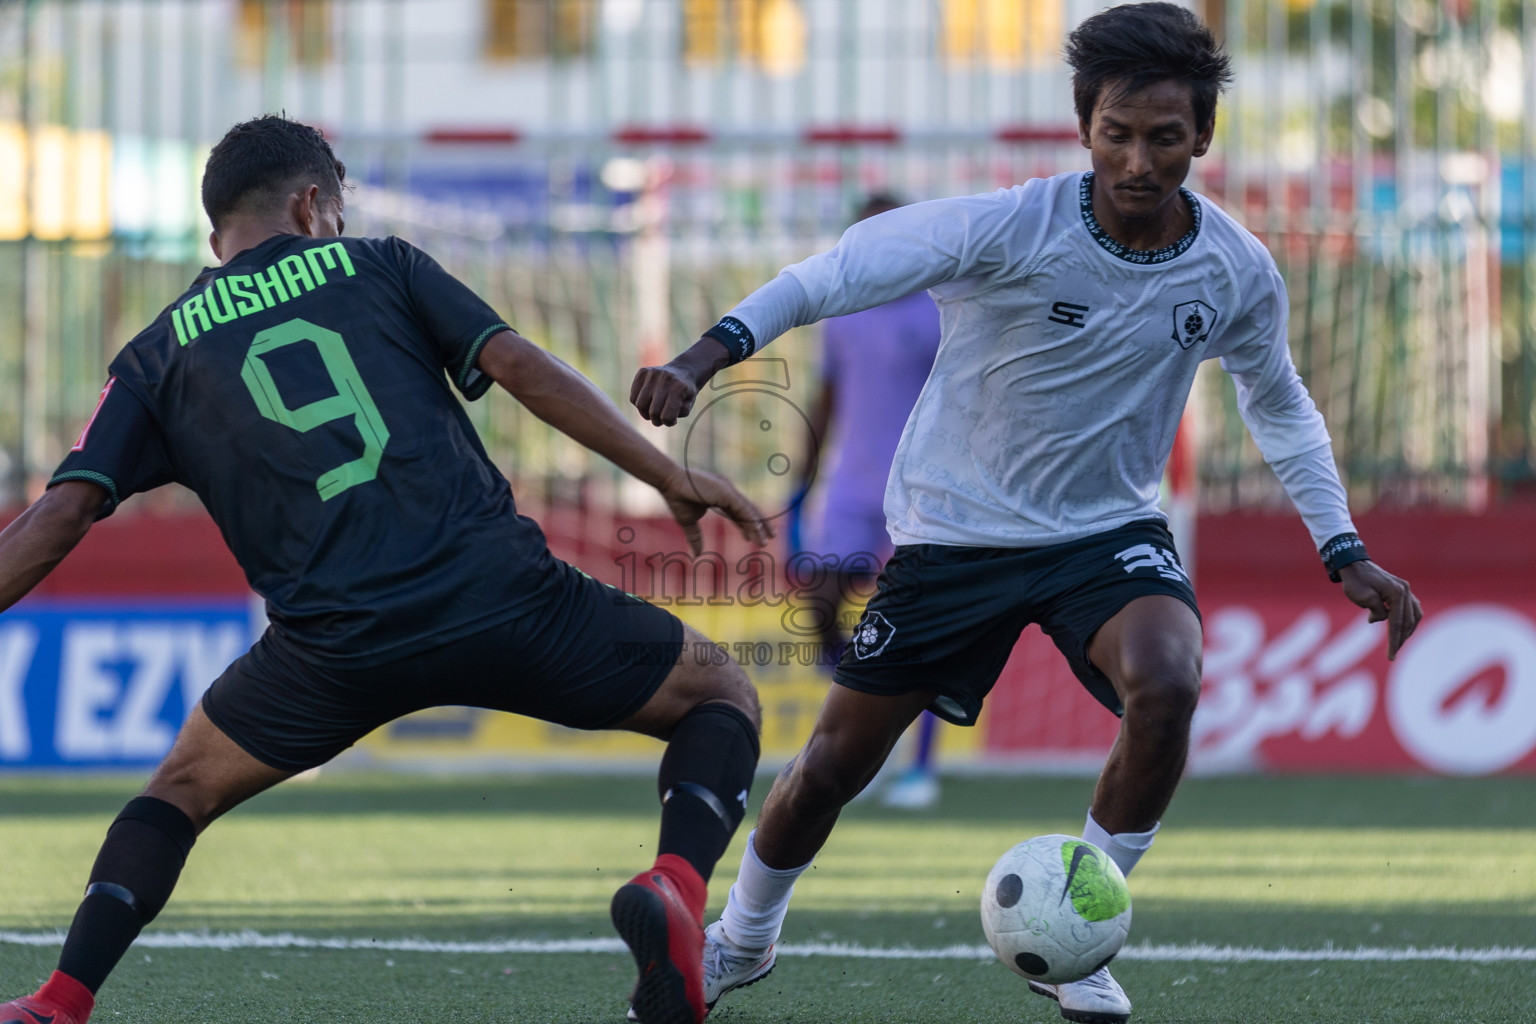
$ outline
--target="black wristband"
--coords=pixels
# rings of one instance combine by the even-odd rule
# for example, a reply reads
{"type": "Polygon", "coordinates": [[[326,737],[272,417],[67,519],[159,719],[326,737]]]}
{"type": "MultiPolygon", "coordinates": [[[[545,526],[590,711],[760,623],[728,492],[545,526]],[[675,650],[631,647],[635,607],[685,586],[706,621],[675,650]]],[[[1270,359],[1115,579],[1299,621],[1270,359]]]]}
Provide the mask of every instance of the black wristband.
{"type": "Polygon", "coordinates": [[[1319,551],[1331,582],[1341,583],[1340,569],[1353,563],[1369,560],[1369,556],[1363,543],[1357,534],[1351,532],[1338,535],[1328,541],[1319,551]]]}
{"type": "Polygon", "coordinates": [[[728,316],[723,318],[715,325],[704,332],[702,336],[715,339],[727,348],[732,365],[748,358],[755,352],[756,346],[752,333],[742,322],[733,317],[728,316]]]}

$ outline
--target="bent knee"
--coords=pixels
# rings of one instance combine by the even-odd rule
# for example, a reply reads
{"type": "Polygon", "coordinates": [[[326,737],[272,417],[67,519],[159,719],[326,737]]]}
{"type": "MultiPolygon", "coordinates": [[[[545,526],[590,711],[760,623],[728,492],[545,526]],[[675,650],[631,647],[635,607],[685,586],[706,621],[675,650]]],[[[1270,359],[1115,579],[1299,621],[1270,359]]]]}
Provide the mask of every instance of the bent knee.
{"type": "Polygon", "coordinates": [[[760,703],[756,688],[744,670],[732,660],[722,665],[713,666],[708,678],[698,689],[698,699],[695,706],[713,703],[724,703],[736,709],[746,716],[756,730],[760,731],[762,722],[760,703]]]}
{"type": "Polygon", "coordinates": [[[681,700],[681,706],[674,705],[680,715],[707,703],[724,703],[738,710],[751,721],[755,729],[761,731],[761,710],[756,688],[743,667],[727,654],[723,644],[715,644],[690,627],[685,626],[684,643],[684,658],[681,666],[667,681],[668,688],[681,700]]]}
{"type": "Polygon", "coordinates": [[[723,661],[694,666],[693,670],[679,680],[680,685],[674,689],[674,714],[683,715],[705,705],[728,705],[745,715],[757,731],[762,731],[762,708],[757,701],[757,689],[740,666],[728,658],[723,661]]]}
{"type": "Polygon", "coordinates": [[[1200,692],[1198,679],[1158,677],[1124,698],[1124,720],[1133,727],[1151,731],[1187,733],[1197,705],[1200,692]]]}
{"type": "Polygon", "coordinates": [[[1127,717],[1134,715],[1154,722],[1187,723],[1193,714],[1201,692],[1201,659],[1199,650],[1183,650],[1171,645],[1167,649],[1146,653],[1124,666],[1120,686],[1127,717]]]}
{"type": "Polygon", "coordinates": [[[157,799],[177,807],[190,819],[199,834],[229,808],[222,794],[214,791],[206,784],[192,765],[162,765],[146,784],[140,795],[157,799]]]}
{"type": "Polygon", "coordinates": [[[154,798],[178,807],[191,821],[199,834],[221,816],[242,802],[245,797],[265,786],[253,788],[248,779],[230,774],[228,767],[205,756],[180,756],[174,748],[149,779],[140,795],[154,798]]]}

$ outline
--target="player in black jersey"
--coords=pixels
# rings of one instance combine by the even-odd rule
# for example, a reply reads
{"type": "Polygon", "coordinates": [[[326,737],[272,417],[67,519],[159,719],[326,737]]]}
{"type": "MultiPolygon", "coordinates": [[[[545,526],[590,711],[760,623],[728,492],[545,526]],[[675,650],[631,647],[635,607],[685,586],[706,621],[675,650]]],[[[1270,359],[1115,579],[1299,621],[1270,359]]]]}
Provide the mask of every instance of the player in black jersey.
{"type": "Polygon", "coordinates": [[[644,440],[600,389],[510,329],[493,310],[424,253],[399,239],[342,239],[344,167],[315,129],[280,117],[263,117],[234,127],[210,154],[202,186],[219,267],[208,269],[114,359],[97,410],[42,497],[0,535],[0,610],[20,600],[101,519],[132,494],[176,480],[198,493],[267,609],[272,625],[210,688],[140,796],[130,801],[109,829],[54,974],[36,994],[0,1006],[0,1022],[85,1024],[96,992],[133,939],[166,903],[197,835],[223,812],[296,773],[323,763],[381,724],[421,707],[449,704],[495,708],[583,729],[627,729],[664,739],[660,857],[613,898],[613,918],[641,968],[633,1005],[644,1022],[698,1024],[706,1014],[701,980],[702,914],[708,877],[743,815],[758,753],[759,712],[754,689],[738,666],[696,656],[706,641],[665,611],[598,582],[551,556],[537,523],[517,513],[509,484],[488,458],[454,391],[473,401],[498,382],[537,416],[659,490],[697,553],[700,517],[716,507],[759,544],[769,533],[756,509],[723,478],[684,469],[644,440]]]}

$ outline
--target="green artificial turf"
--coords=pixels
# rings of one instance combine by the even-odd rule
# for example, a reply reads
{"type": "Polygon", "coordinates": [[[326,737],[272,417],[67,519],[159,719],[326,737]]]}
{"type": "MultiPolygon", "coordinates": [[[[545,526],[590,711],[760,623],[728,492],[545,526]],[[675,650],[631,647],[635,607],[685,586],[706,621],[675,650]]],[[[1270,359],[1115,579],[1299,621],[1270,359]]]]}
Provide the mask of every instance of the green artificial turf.
{"type": "MultiPolygon", "coordinates": [[[[288,932],[311,938],[420,938],[448,942],[612,938],[606,907],[613,890],[654,856],[657,796],[644,778],[433,778],[338,774],[282,787],[233,812],[200,839],[174,898],[150,932],[288,932]]],[[[1524,779],[1194,779],[1184,785],[1154,850],[1131,877],[1135,914],[1131,944],[1226,945],[1274,950],[1536,947],[1536,787],[1524,779]]],[[[633,967],[624,954],[391,952],[366,949],[204,949],[135,947],[103,990],[96,1020],[138,1021],[621,1021],[633,967]]],[[[983,942],[976,907],[987,868],[1006,847],[1035,833],[1079,831],[1090,787],[1083,779],[947,779],[941,807],[917,814],[855,804],[798,890],[782,942],[932,949],[983,942]]],[[[1114,966],[1142,1021],[1528,1021],[1536,1004],[1536,962],[1152,962],[1126,958],[1114,966]]],[[[768,981],[724,999],[712,1019],[739,1022],[1057,1021],[1056,1009],[993,960],[879,960],[788,955],[768,981]]],[[[0,834],[7,838],[0,876],[0,931],[34,935],[67,926],[105,827],[136,786],[135,779],[0,776],[0,834]]],[[[30,991],[53,967],[58,946],[20,945],[0,940],[0,993],[30,991]]],[[[739,859],[743,830],[710,887],[712,913],[721,905],[739,859]]]]}

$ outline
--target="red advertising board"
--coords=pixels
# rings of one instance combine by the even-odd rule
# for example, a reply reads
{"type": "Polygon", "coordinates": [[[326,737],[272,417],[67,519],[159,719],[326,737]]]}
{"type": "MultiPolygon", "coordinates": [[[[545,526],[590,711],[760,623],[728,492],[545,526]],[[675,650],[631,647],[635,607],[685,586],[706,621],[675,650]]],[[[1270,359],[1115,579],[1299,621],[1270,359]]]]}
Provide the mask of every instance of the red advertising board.
{"type": "MultiPolygon", "coordinates": [[[[1425,771],[1455,775],[1536,771],[1536,601],[1433,604],[1417,633],[1393,662],[1386,660],[1385,629],[1337,602],[1313,603],[1278,596],[1265,602],[1208,602],[1205,607],[1206,643],[1202,698],[1195,718],[1191,757],[1193,770],[1356,771],[1425,771]]],[[[1024,636],[988,705],[986,752],[994,758],[1073,768],[1103,759],[1119,723],[1078,687],[1050,641],[1033,628],[1024,636]]]]}
{"type": "MultiPolygon", "coordinates": [[[[1357,522],[1378,563],[1409,580],[1424,606],[1425,620],[1394,662],[1386,659],[1386,626],[1371,623],[1328,582],[1297,516],[1277,513],[1204,516],[1198,521],[1196,575],[1206,632],[1203,691],[1195,722],[1191,766],[1196,770],[1429,772],[1449,774],[1536,773],[1536,507],[1515,506],[1482,515],[1412,512],[1369,514],[1357,522]]],[[[104,521],[39,590],[39,596],[63,600],[135,595],[240,596],[244,581],[207,516],[193,512],[172,517],[124,514],[104,521]]],[[[1101,763],[1119,723],[1081,689],[1050,641],[1033,628],[1026,632],[985,708],[981,753],[988,760],[1021,762],[1040,769],[1083,770],[1101,763]]],[[[570,512],[543,516],[554,551],[611,583],[625,584],[620,568],[634,551],[682,547],[674,523],[570,512]]],[[[722,523],[714,523],[706,542],[733,562],[746,548],[722,523]]]]}
{"type": "MultiPolygon", "coordinates": [[[[1195,770],[1428,772],[1471,775],[1536,770],[1536,515],[1515,511],[1480,517],[1415,514],[1364,516],[1359,527],[1380,564],[1409,580],[1425,608],[1425,620],[1394,661],[1388,661],[1385,624],[1373,624],[1324,577],[1294,517],[1242,515],[1201,518],[1196,570],[1206,633],[1202,696],[1194,724],[1190,766],[1195,770]]],[[[990,701],[986,749],[990,756],[1043,765],[1076,765],[1103,758],[1119,723],[1079,689],[1049,640],[1032,628],[1022,640],[990,701]]]]}

